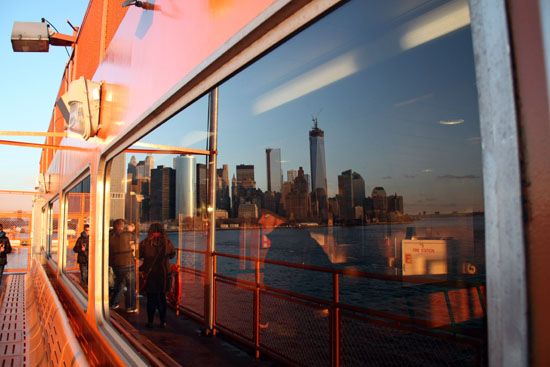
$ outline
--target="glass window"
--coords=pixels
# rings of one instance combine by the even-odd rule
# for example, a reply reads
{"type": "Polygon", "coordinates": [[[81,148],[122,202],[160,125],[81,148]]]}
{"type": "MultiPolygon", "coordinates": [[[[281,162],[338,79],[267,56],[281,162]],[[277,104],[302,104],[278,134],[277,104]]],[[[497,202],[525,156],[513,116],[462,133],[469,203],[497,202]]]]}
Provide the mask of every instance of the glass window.
{"type": "Polygon", "coordinates": [[[89,237],[91,232],[90,223],[90,176],[87,176],[70,190],[66,195],[66,200],[67,216],[66,221],[67,225],[66,230],[66,255],[64,271],[69,278],[83,293],[87,293],[88,271],[89,241],[89,237]]]}
{"type": "Polygon", "coordinates": [[[402,1],[351,1],[248,67],[219,87],[218,163],[216,325],[253,340],[255,327],[260,327],[260,344],[298,365],[329,365],[331,345],[336,339],[344,365],[384,364],[387,360],[430,365],[437,354],[438,364],[477,363],[485,358],[485,275],[482,167],[478,109],[468,1],[402,1]],[[255,301],[260,305],[259,326],[254,324],[253,310],[255,301]],[[342,335],[330,335],[335,314],[342,335]],[[252,283],[261,289],[258,296],[248,287],[252,283]]]}
{"type": "Polygon", "coordinates": [[[48,250],[48,254],[53,261],[58,265],[58,254],[59,222],[60,214],[59,199],[57,198],[50,203],[49,208],[49,229],[48,250]]]}
{"type": "MultiPolygon", "coordinates": [[[[206,150],[209,136],[207,128],[208,110],[208,96],[196,101],[150,133],[143,137],[109,162],[110,200],[109,223],[109,263],[111,270],[109,301],[111,312],[117,312],[140,329],[150,321],[156,329],[161,322],[166,322],[166,310],[167,297],[173,305],[194,310],[202,314],[203,302],[183,293],[178,285],[184,282],[200,291],[193,295],[203,294],[203,276],[193,273],[193,278],[188,277],[184,267],[199,268],[204,261],[204,251],[206,247],[207,217],[206,189],[207,185],[206,157],[202,153],[206,150]],[[151,304],[162,312],[149,321],[146,309],[147,304],[151,304]],[[198,150],[201,154],[192,154],[198,150]]],[[[162,349],[164,343],[152,337],[162,349]]],[[[171,325],[171,332],[178,329],[178,325],[171,325]]],[[[177,332],[173,336],[177,341],[177,332]]]]}

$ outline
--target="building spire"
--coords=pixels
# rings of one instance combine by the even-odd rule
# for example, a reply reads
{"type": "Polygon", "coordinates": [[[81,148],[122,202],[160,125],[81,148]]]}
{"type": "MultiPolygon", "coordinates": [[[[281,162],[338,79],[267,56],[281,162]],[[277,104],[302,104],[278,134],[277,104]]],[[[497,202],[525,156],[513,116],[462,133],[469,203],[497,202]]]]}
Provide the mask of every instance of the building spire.
{"type": "Polygon", "coordinates": [[[318,121],[317,117],[313,116],[312,115],[312,120],[314,124],[314,129],[318,129],[318,121]]]}

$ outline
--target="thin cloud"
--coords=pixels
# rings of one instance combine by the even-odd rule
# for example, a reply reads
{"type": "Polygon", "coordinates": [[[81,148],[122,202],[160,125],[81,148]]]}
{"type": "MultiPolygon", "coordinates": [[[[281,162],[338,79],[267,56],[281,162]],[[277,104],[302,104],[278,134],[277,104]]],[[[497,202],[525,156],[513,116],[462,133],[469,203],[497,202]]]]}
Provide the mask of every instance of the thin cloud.
{"type": "Polygon", "coordinates": [[[478,179],[481,177],[473,174],[467,175],[459,175],[445,174],[447,175],[442,175],[437,177],[438,179],[451,180],[463,180],[478,179]]]}
{"type": "Polygon", "coordinates": [[[409,105],[428,99],[433,97],[433,94],[429,93],[431,94],[426,94],[421,96],[410,99],[396,103],[393,106],[397,108],[409,105]]]}
{"type": "Polygon", "coordinates": [[[181,139],[180,143],[182,147],[188,147],[198,143],[202,141],[206,141],[211,135],[211,133],[205,131],[201,131],[195,130],[196,131],[192,131],[187,134],[181,139]]]}
{"type": "Polygon", "coordinates": [[[464,119],[451,119],[447,120],[441,120],[440,119],[439,124],[447,126],[459,125],[464,123],[464,119]]]}
{"type": "Polygon", "coordinates": [[[421,172],[425,173],[429,173],[433,172],[433,169],[429,168],[425,168],[427,169],[423,169],[421,172]]]}
{"type": "Polygon", "coordinates": [[[387,180],[392,179],[392,176],[386,176],[382,177],[382,179],[387,180]]]}

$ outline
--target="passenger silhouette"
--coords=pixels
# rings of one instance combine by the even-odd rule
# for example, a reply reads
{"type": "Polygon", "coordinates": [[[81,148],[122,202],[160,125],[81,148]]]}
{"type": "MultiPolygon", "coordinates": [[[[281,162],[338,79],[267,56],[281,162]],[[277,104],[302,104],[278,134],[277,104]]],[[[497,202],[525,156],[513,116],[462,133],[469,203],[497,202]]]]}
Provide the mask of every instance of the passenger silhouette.
{"type": "Polygon", "coordinates": [[[114,277],[114,287],[110,304],[111,309],[117,309],[119,306],[119,299],[126,286],[125,297],[125,301],[126,311],[131,313],[136,311],[135,282],[135,274],[133,252],[135,246],[134,241],[133,234],[124,230],[125,223],[124,219],[116,219],[113,225],[114,229],[110,232],[109,241],[110,250],[109,263],[113,269],[114,277]]]}
{"type": "Polygon", "coordinates": [[[4,225],[0,224],[0,287],[2,283],[2,279],[4,268],[7,264],[7,254],[12,252],[10,251],[12,251],[11,245],[9,239],[6,235],[6,234],[3,230],[3,226],[4,225]]]}
{"type": "Polygon", "coordinates": [[[166,317],[167,305],[166,294],[169,290],[170,284],[170,266],[169,259],[175,258],[176,252],[172,243],[168,238],[162,224],[160,223],[152,223],[149,228],[147,237],[139,244],[139,255],[143,262],[140,270],[145,273],[144,286],[147,298],[147,327],[152,327],[156,310],[159,309],[160,327],[164,328],[166,324],[166,317]]]}
{"type": "Polygon", "coordinates": [[[73,252],[77,253],[77,263],[79,264],[81,280],[83,286],[87,287],[88,279],[88,265],[89,243],[89,236],[90,226],[89,224],[85,224],[82,232],[76,242],[73,248],[73,252]]]}

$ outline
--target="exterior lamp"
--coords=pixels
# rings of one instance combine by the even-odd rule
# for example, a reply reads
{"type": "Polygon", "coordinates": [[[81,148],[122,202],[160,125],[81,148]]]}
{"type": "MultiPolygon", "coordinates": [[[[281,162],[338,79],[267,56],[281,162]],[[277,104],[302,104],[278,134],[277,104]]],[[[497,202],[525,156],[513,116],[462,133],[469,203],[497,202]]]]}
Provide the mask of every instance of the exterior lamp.
{"type": "Polygon", "coordinates": [[[57,100],[57,105],[61,112],[65,121],[65,126],[67,130],[79,134],[86,140],[96,135],[99,128],[99,114],[101,97],[101,84],[88,80],[81,76],[80,78],[71,82],[67,92],[57,100]]]}
{"type": "Polygon", "coordinates": [[[76,39],[76,30],[73,36],[57,33],[50,33],[48,26],[45,22],[14,22],[11,38],[12,47],[14,52],[48,52],[49,48],[49,45],[62,46],[72,46],[76,39]]]}
{"type": "Polygon", "coordinates": [[[130,0],[126,0],[122,2],[121,6],[124,7],[134,6],[142,8],[146,10],[158,10],[158,8],[153,2],[151,3],[147,2],[149,1],[130,0]]]}

